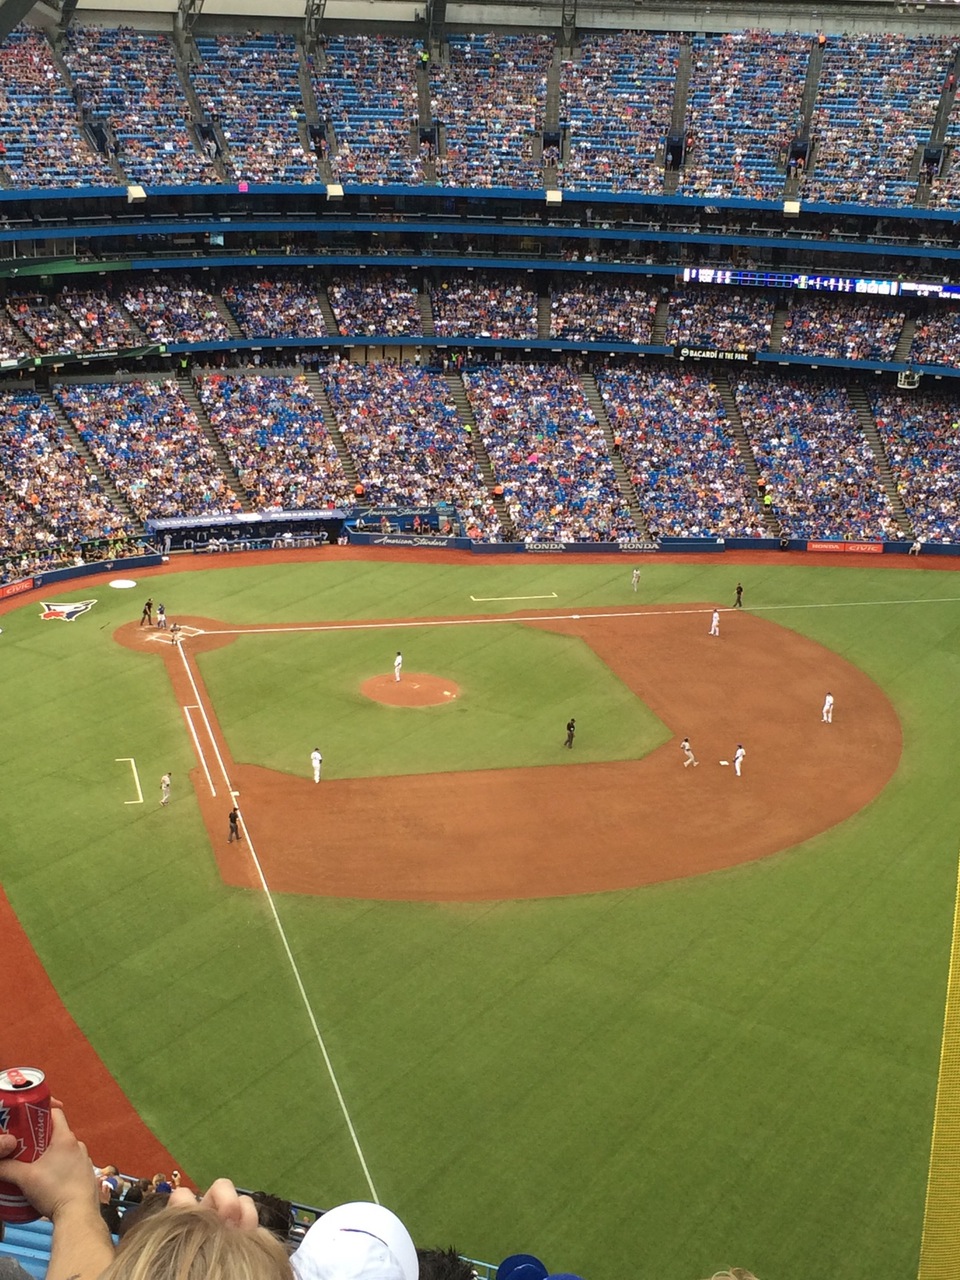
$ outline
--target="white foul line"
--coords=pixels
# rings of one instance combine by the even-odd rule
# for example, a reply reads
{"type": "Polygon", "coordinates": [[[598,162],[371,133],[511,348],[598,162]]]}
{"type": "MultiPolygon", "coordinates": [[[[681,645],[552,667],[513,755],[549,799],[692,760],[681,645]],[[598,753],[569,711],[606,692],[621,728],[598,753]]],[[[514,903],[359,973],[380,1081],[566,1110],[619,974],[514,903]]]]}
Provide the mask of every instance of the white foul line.
{"type": "Polygon", "coordinates": [[[495,597],[477,597],[472,595],[468,598],[475,602],[527,601],[525,600],[558,599],[556,591],[545,595],[530,595],[495,597]]]}
{"type": "Polygon", "coordinates": [[[143,795],[136,764],[134,757],[125,757],[121,758],[115,758],[115,762],[127,762],[130,764],[137,793],[137,799],[124,801],[125,805],[140,804],[144,803],[143,795]]]}
{"type": "Polygon", "coordinates": [[[212,795],[215,797],[217,793],[208,768],[206,758],[199,740],[190,712],[194,710],[202,710],[198,705],[185,705],[183,709],[189,730],[194,742],[195,747],[212,795]]]}
{"type": "Polygon", "coordinates": [[[226,636],[368,630],[389,630],[452,626],[497,625],[578,620],[633,618],[712,614],[715,607],[723,614],[773,612],[806,609],[824,609],[950,603],[960,603],[959,597],[954,597],[828,602],[755,606],[739,610],[733,607],[709,605],[705,607],[693,606],[670,609],[645,609],[604,612],[520,615],[439,619],[419,619],[382,622],[353,622],[215,629],[204,634],[226,636]]]}
{"type": "MultiPolygon", "coordinates": [[[[278,913],[248,828],[241,813],[240,818],[247,841],[247,845],[276,929],[289,964],[312,1030],[320,1051],[373,1201],[380,1203],[371,1175],[328,1051],[304,985],[303,980],[278,913]]],[[[182,640],[178,647],[180,657],[197,700],[196,704],[201,714],[227,789],[236,802],[236,792],[232,786],[214,735],[185,651],[186,647],[182,640]]]]}

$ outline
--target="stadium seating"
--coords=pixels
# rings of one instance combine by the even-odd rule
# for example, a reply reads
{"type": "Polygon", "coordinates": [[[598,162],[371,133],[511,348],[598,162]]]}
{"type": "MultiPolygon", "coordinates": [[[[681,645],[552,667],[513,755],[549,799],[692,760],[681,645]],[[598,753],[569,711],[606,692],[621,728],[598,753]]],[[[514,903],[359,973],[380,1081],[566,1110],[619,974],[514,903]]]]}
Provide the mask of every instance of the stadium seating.
{"type": "Polygon", "coordinates": [[[377,506],[412,506],[421,508],[443,503],[457,510],[466,527],[480,540],[501,540],[500,523],[472,452],[470,437],[452,404],[444,379],[433,372],[385,363],[362,365],[339,362],[320,370],[322,379],[359,476],[365,504],[377,506]]]}
{"type": "Polygon", "coordinates": [[[339,273],[327,286],[327,294],[342,335],[352,334],[394,336],[423,334],[422,319],[418,301],[418,290],[402,271],[393,273],[369,270],[339,273]]]}
{"type": "Polygon", "coordinates": [[[536,34],[511,35],[470,33],[449,35],[449,66],[434,61],[429,65],[434,118],[444,125],[446,144],[436,164],[443,182],[450,186],[489,187],[542,187],[541,169],[534,156],[534,139],[543,122],[547,72],[553,53],[553,37],[536,34]]]}
{"type": "Polygon", "coordinates": [[[764,536],[763,522],[741,454],[727,422],[722,399],[707,375],[696,372],[681,372],[650,364],[602,372],[598,381],[612,427],[621,440],[622,456],[636,490],[647,525],[655,536],[692,537],[764,536]]]}
{"type": "Polygon", "coordinates": [[[330,160],[337,178],[343,183],[420,183],[424,177],[419,153],[411,149],[411,122],[417,122],[416,65],[422,42],[379,34],[328,35],[324,47],[323,68],[313,61],[313,81],[320,117],[333,123],[338,151],[330,160]]]}
{"type": "Polygon", "coordinates": [[[679,188],[684,193],[710,196],[735,195],[751,199],[775,199],[783,189],[789,143],[799,131],[799,113],[811,40],[808,35],[751,30],[722,35],[695,35],[692,46],[693,69],[687,107],[686,126],[688,143],[679,188]]]}
{"type": "Polygon", "coordinates": [[[588,283],[580,277],[571,277],[551,290],[551,321],[550,336],[575,341],[613,341],[626,343],[647,344],[652,343],[652,326],[659,295],[649,288],[609,284],[604,280],[588,283]]]}
{"type": "Polygon", "coordinates": [[[918,180],[909,173],[918,147],[928,140],[942,88],[952,60],[955,38],[948,36],[906,36],[901,33],[876,33],[827,37],[813,126],[815,149],[812,169],[801,185],[803,200],[894,205],[913,203],[918,180]]]}
{"type": "Polygon", "coordinates": [[[353,504],[353,488],[304,377],[214,374],[197,377],[197,390],[212,425],[242,483],[258,510],[319,509],[329,505],[353,504]]]}
{"type": "Polygon", "coordinates": [[[871,400],[880,436],[901,497],[916,535],[924,540],[960,542],[960,401],[949,395],[910,395],[872,390],[871,400]]]}
{"type": "Polygon", "coordinates": [[[535,338],[537,334],[537,293],[524,282],[512,282],[499,273],[472,272],[448,274],[430,289],[435,332],[438,337],[457,336],[473,336],[491,338],[535,338]]]}
{"type": "Polygon", "coordinates": [[[229,163],[234,177],[252,182],[312,182],[318,178],[318,158],[309,143],[297,71],[297,49],[293,36],[261,31],[240,36],[197,37],[196,44],[202,61],[191,77],[205,113],[221,126],[229,151],[229,163]]]}
{"type": "Polygon", "coordinates": [[[637,533],[618,486],[603,433],[575,375],[558,366],[506,365],[469,371],[464,376],[470,403],[511,518],[524,541],[608,541],[637,533]]]}
{"type": "Polygon", "coordinates": [[[6,37],[0,50],[0,161],[10,176],[11,184],[17,187],[118,187],[117,177],[82,132],[79,110],[56,66],[46,39],[40,31],[20,26],[6,37]]]}
{"type": "Polygon", "coordinates": [[[569,124],[569,154],[561,159],[560,184],[572,189],[655,192],[663,189],[663,148],[670,124],[678,62],[679,42],[676,33],[622,32],[615,35],[585,34],[581,40],[579,61],[563,64],[561,82],[561,118],[569,124]]]}
{"type": "Polygon", "coordinates": [[[708,287],[687,286],[680,292],[673,293],[670,299],[666,338],[669,345],[687,344],[714,349],[745,351],[765,350],[768,346],[774,311],[774,298],[769,290],[760,289],[751,291],[712,290],[708,287]]]}
{"type": "Polygon", "coordinates": [[[823,539],[847,537],[858,540],[900,536],[879,476],[877,462],[860,429],[854,409],[842,385],[740,373],[734,386],[737,404],[758,465],[774,501],[774,511],[785,533],[793,537],[823,539]]]}
{"type": "Polygon", "coordinates": [[[810,297],[797,295],[792,298],[789,313],[785,323],[781,350],[786,353],[854,360],[891,360],[903,327],[905,312],[882,304],[868,302],[861,299],[810,297]]]}
{"type": "Polygon", "coordinates": [[[177,69],[170,37],[122,28],[70,26],[62,54],[75,80],[82,104],[110,124],[117,143],[117,157],[130,181],[147,186],[219,181],[208,155],[201,153],[188,125],[190,111],[177,69]]]}
{"type": "Polygon", "coordinates": [[[175,380],[145,381],[131,381],[91,384],[61,384],[54,388],[58,402],[107,474],[140,518],[226,513],[239,509],[239,501],[231,491],[212,447],[205,437],[194,412],[187,405],[175,380]]]}

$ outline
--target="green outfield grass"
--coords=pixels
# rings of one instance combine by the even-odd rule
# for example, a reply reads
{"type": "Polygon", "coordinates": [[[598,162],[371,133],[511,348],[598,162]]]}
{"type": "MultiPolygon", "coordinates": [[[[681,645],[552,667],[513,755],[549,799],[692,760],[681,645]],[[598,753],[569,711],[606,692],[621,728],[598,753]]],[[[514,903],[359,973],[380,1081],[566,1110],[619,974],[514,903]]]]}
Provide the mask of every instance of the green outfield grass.
{"type": "Polygon", "coordinates": [[[383,630],[273,633],[239,637],[233,644],[201,655],[200,668],[236,760],[304,774],[312,745],[321,745],[327,778],[443,772],[639,758],[670,737],[670,732],[581,640],[518,624],[490,627],[428,627],[383,630]],[[441,675],[457,683],[461,695],[447,704],[412,710],[376,704],[359,691],[364,680],[386,673],[392,679],[392,657],[402,646],[408,682],[419,672],[441,675]],[[565,723],[573,713],[592,730],[579,744],[577,754],[561,753],[565,723]]]}
{"type": "MultiPolygon", "coordinates": [[[[406,1218],[421,1243],[448,1244],[492,1261],[521,1248],[593,1280],[662,1275],[697,1280],[728,1264],[749,1266],[764,1280],[806,1280],[810,1273],[907,1278],[916,1273],[960,832],[960,796],[955,779],[960,733],[953,692],[960,677],[960,579],[951,573],[810,568],[772,556],[768,566],[735,568],[645,560],[639,596],[629,589],[629,563],[514,562],[437,568],[353,562],[173,574],[148,584],[169,611],[243,623],[446,616],[524,608],[523,603],[473,602],[469,597],[557,593],[548,608],[731,600],[740,575],[747,606],[836,650],[881,682],[903,720],[904,758],[891,784],[867,810],[804,846],[729,872],[642,890],[536,902],[441,906],[278,898],[279,912],[379,1195],[406,1218]]],[[[222,1174],[321,1204],[369,1194],[265,901],[258,895],[221,886],[186,776],[194,755],[160,661],[116,647],[110,629],[139,611],[140,599],[99,586],[70,594],[100,602],[75,624],[41,623],[34,603],[3,618],[4,731],[0,739],[0,879],[68,1006],[148,1122],[199,1180],[222,1174]],[[150,804],[131,807],[127,755],[137,758],[150,804]],[[174,802],[166,812],[156,803],[160,773],[174,770],[174,802]]],[[[230,740],[244,755],[259,743],[261,690],[328,678],[316,664],[251,638],[205,659],[205,675],[230,702],[230,740]]],[[[292,765],[279,738],[269,745],[277,768],[305,769],[299,719],[292,765]]],[[[839,701],[835,729],[847,731],[839,701]]]]}

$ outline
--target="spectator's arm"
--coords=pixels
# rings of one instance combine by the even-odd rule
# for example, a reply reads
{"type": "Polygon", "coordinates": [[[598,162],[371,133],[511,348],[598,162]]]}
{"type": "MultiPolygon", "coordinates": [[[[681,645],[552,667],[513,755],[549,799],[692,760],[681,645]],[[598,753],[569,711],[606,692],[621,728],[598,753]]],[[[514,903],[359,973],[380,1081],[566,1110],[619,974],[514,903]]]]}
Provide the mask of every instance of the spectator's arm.
{"type": "Polygon", "coordinates": [[[32,1164],[6,1158],[16,1147],[16,1140],[10,1135],[0,1134],[0,1178],[18,1186],[39,1214],[51,1218],[54,1227],[50,1261],[46,1280],[95,1280],[113,1259],[113,1249],[109,1234],[100,1214],[97,1180],[86,1148],[72,1132],[61,1109],[53,1108],[51,1142],[44,1154],[32,1164]]]}

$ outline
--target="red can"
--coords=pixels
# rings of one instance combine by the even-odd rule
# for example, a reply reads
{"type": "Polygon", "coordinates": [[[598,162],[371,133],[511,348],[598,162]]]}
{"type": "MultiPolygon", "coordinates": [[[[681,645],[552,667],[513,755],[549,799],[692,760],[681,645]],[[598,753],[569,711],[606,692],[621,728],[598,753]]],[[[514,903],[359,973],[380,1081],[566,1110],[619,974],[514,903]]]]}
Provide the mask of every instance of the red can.
{"type": "MultiPolygon", "coordinates": [[[[50,1093],[43,1072],[35,1068],[23,1067],[0,1071],[0,1131],[17,1136],[18,1145],[13,1158],[26,1163],[33,1162],[41,1156],[48,1146],[52,1131],[50,1093]]],[[[20,1223],[33,1221],[41,1216],[24,1197],[18,1187],[11,1183],[0,1181],[0,1219],[7,1222],[20,1223]]]]}

